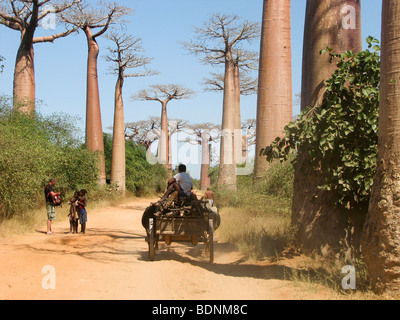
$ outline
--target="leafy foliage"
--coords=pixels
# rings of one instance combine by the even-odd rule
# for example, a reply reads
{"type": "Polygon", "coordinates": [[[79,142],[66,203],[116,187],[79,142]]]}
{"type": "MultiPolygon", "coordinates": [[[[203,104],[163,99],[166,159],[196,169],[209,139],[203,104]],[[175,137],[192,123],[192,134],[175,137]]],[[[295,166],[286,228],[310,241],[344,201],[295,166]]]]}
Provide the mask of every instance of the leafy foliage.
{"type": "Polygon", "coordinates": [[[336,54],[329,47],[320,54],[329,54],[332,62],[337,60],[337,69],[330,79],[326,81],[326,91],[321,105],[309,107],[301,113],[297,120],[286,126],[284,138],[278,138],[269,146],[261,150],[261,155],[266,155],[268,162],[274,159],[287,160],[290,154],[295,154],[295,162],[302,156],[302,165],[305,170],[312,168],[321,170],[326,182],[318,188],[328,190],[334,194],[338,204],[347,208],[358,207],[368,204],[374,175],[376,170],[379,94],[380,68],[379,52],[380,48],[376,39],[367,37],[368,49],[357,53],[348,51],[343,54],[336,54]]]}
{"type": "MultiPolygon", "coordinates": [[[[166,188],[165,182],[167,178],[167,173],[164,167],[159,164],[151,165],[146,158],[146,149],[132,141],[126,141],[125,145],[126,161],[126,189],[138,195],[149,194],[162,191],[166,188]]],[[[111,173],[112,141],[112,134],[104,134],[104,143],[106,171],[107,176],[110,177],[111,173]]]]}
{"type": "Polygon", "coordinates": [[[127,189],[139,195],[163,191],[166,187],[165,182],[167,178],[167,173],[165,169],[162,165],[158,164],[151,165],[146,158],[146,150],[143,146],[139,146],[135,143],[131,141],[126,141],[126,185],[127,189]]]}
{"type": "Polygon", "coordinates": [[[74,134],[76,130],[73,119],[60,115],[53,115],[45,117],[38,114],[34,117],[17,112],[13,112],[4,96],[1,100],[0,114],[0,219],[9,218],[16,214],[23,214],[28,210],[36,207],[44,201],[44,187],[50,177],[57,177],[57,189],[64,193],[76,189],[78,185],[88,187],[95,184],[97,180],[96,155],[88,152],[74,134]]]}

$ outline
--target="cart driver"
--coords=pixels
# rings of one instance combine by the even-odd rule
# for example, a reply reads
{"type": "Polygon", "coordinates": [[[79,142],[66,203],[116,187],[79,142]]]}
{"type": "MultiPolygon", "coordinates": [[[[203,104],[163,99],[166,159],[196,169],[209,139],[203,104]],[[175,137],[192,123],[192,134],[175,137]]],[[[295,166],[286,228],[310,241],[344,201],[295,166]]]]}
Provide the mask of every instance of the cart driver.
{"type": "Polygon", "coordinates": [[[178,167],[178,174],[175,175],[168,183],[168,188],[166,192],[163,196],[162,199],[167,199],[169,195],[175,193],[174,199],[179,193],[185,194],[183,195],[189,197],[192,195],[193,184],[192,181],[190,177],[186,172],[186,165],[182,164],[181,163],[178,167]]]}

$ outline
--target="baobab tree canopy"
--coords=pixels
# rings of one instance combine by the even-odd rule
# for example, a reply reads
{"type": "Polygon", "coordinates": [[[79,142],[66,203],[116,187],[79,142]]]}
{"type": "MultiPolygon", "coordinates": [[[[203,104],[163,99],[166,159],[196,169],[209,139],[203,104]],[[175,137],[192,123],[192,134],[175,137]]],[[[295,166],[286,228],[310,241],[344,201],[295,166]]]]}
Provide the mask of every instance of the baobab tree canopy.
{"type": "Polygon", "coordinates": [[[235,134],[235,130],[240,131],[240,121],[239,117],[240,111],[239,101],[240,93],[239,76],[238,71],[239,63],[248,60],[252,60],[250,56],[243,53],[246,51],[240,51],[242,42],[250,42],[258,38],[260,34],[260,24],[240,19],[237,15],[214,14],[209,17],[208,21],[204,22],[202,27],[194,28],[195,39],[189,42],[183,43],[184,47],[191,53],[200,57],[200,61],[205,64],[216,65],[223,63],[225,67],[224,73],[222,129],[223,133],[221,137],[220,158],[218,185],[232,190],[236,190],[236,179],[235,134]]]}
{"type": "Polygon", "coordinates": [[[171,173],[170,149],[168,125],[167,106],[170,101],[175,100],[189,99],[193,97],[194,91],[183,86],[176,84],[158,84],[156,85],[151,85],[149,89],[144,89],[138,92],[136,95],[132,96],[132,99],[137,100],[152,101],[156,101],[161,103],[161,135],[159,141],[159,162],[165,165],[171,173]]]}

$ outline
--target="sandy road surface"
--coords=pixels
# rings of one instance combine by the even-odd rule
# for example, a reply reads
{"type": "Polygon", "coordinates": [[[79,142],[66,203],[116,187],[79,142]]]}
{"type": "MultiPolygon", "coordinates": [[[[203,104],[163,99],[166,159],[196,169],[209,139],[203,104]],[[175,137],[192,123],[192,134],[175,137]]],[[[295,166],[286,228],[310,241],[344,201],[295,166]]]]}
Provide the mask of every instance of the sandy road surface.
{"type": "MultiPolygon", "coordinates": [[[[54,225],[55,235],[45,235],[45,227],[31,234],[0,239],[0,299],[135,299],[161,300],[180,299],[202,300],[207,299],[257,300],[278,299],[320,299],[328,298],[322,289],[307,293],[296,285],[284,280],[287,267],[268,263],[242,261],[240,256],[231,245],[218,241],[218,232],[215,241],[215,263],[211,264],[201,255],[202,243],[197,246],[173,243],[169,251],[165,244],[161,245],[153,263],[148,261],[148,249],[141,221],[142,213],[151,200],[139,199],[121,206],[98,209],[88,213],[87,234],[66,234],[69,229],[68,222],[59,222],[54,225]],[[55,289],[43,288],[52,283],[55,284],[55,289]],[[50,275],[55,275],[51,283],[50,275]],[[47,266],[53,269],[42,269],[47,266]]],[[[57,210],[58,217],[64,215],[67,208],[57,210]]]]}

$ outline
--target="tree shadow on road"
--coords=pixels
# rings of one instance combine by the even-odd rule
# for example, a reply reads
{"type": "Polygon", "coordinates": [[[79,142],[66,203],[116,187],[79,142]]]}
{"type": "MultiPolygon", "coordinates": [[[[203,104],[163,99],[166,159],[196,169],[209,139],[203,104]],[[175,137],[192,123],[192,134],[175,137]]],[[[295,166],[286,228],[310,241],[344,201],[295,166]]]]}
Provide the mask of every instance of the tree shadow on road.
{"type": "MultiPolygon", "coordinates": [[[[191,246],[187,250],[181,246],[174,246],[174,244],[170,247],[163,247],[156,251],[155,260],[156,261],[147,263],[157,263],[157,261],[175,261],[183,263],[187,263],[193,266],[199,267],[211,272],[228,276],[239,277],[249,277],[259,279],[266,279],[287,280],[294,271],[300,271],[283,265],[272,263],[255,264],[247,261],[243,258],[239,256],[231,262],[218,262],[218,254],[224,254],[235,253],[234,246],[228,243],[214,243],[215,257],[215,263],[210,263],[202,254],[203,245],[191,246]]],[[[140,252],[141,260],[148,261],[148,251],[140,252]]]]}
{"type": "Polygon", "coordinates": [[[61,231],[55,235],[50,235],[45,243],[41,242],[17,245],[16,249],[23,251],[31,251],[40,254],[69,255],[73,255],[99,262],[106,262],[120,261],[122,256],[124,256],[124,261],[135,260],[137,254],[137,241],[144,241],[144,234],[133,232],[127,232],[122,230],[106,229],[101,229],[91,228],[89,232],[85,234],[68,234],[64,231],[61,231]]]}

